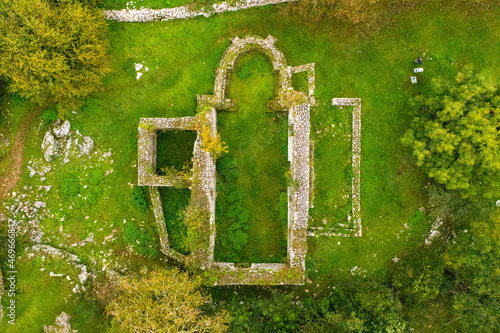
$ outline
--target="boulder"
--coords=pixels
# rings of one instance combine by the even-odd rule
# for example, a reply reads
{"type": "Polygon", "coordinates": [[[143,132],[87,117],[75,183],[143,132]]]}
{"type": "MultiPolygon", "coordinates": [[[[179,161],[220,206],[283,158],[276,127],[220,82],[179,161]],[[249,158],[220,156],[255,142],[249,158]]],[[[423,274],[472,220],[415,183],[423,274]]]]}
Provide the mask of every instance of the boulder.
{"type": "Polygon", "coordinates": [[[90,137],[86,136],[85,136],[82,138],[83,142],[79,145],[80,149],[80,152],[79,157],[83,155],[88,155],[92,150],[94,146],[93,140],[90,137]]]}
{"type": "Polygon", "coordinates": [[[30,177],[33,177],[36,173],[35,169],[34,169],[30,166],[28,164],[28,168],[30,172],[30,177]]]}
{"type": "Polygon", "coordinates": [[[48,130],[45,134],[42,144],[42,149],[44,156],[44,157],[47,162],[51,162],[53,159],[59,155],[60,147],[53,134],[49,131],[48,130]]]}
{"type": "Polygon", "coordinates": [[[70,131],[70,125],[69,121],[63,121],[65,122],[61,124],[60,120],[58,119],[55,123],[52,130],[55,135],[60,138],[64,137],[68,135],[70,131]]]}
{"type": "Polygon", "coordinates": [[[63,311],[59,317],[58,316],[55,322],[55,326],[44,326],[44,332],[49,332],[66,333],[70,333],[79,332],[76,330],[72,330],[70,323],[71,316],[64,312],[63,311]]]}

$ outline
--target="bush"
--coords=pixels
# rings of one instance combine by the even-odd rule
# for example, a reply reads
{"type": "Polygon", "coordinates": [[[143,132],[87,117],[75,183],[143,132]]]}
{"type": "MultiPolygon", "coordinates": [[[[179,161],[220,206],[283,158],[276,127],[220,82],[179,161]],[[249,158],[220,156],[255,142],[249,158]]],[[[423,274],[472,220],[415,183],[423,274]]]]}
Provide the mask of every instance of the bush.
{"type": "Polygon", "coordinates": [[[76,104],[78,98],[86,95],[95,90],[102,78],[109,70],[106,57],[107,40],[106,36],[107,24],[102,14],[96,9],[84,6],[75,1],[23,0],[2,1],[0,27],[0,74],[7,78],[9,92],[14,92],[40,103],[52,99],[65,111],[76,104]]]}
{"type": "Polygon", "coordinates": [[[132,190],[132,201],[135,206],[138,207],[141,212],[146,212],[148,208],[148,203],[146,199],[145,188],[143,187],[135,186],[132,190]]]}
{"type": "Polygon", "coordinates": [[[415,249],[409,254],[401,259],[394,267],[392,271],[392,283],[400,293],[404,301],[408,303],[421,303],[429,301],[435,298],[439,292],[444,279],[444,262],[441,253],[441,247],[433,244],[432,247],[427,247],[415,249]]]}
{"type": "Polygon", "coordinates": [[[125,242],[133,247],[134,251],[144,256],[155,258],[158,256],[158,250],[155,243],[154,236],[154,231],[151,229],[147,229],[139,228],[135,223],[129,223],[124,225],[124,229],[123,238],[125,242]]]}
{"type": "Polygon", "coordinates": [[[75,197],[79,194],[81,190],[81,186],[79,181],[77,177],[75,175],[71,175],[67,177],[66,177],[61,184],[61,192],[66,198],[70,198],[75,197]]]}
{"type": "Polygon", "coordinates": [[[56,109],[52,107],[48,109],[43,112],[41,118],[44,126],[56,121],[58,118],[58,113],[56,109]]]}

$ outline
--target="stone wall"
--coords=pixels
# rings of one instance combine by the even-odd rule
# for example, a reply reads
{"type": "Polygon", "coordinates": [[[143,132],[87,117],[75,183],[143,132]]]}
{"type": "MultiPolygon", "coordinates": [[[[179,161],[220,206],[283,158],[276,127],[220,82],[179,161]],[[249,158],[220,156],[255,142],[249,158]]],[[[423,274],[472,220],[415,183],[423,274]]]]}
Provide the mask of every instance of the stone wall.
{"type": "Polygon", "coordinates": [[[115,20],[121,22],[146,22],[158,20],[160,21],[164,21],[176,19],[186,19],[193,18],[197,16],[201,16],[208,17],[214,14],[219,13],[236,11],[244,9],[288,2],[293,2],[299,0],[245,0],[234,3],[235,2],[221,2],[200,10],[193,10],[191,6],[182,6],[173,8],[155,9],[142,8],[140,9],[108,10],[102,12],[108,20],[115,20]]]}
{"type": "Polygon", "coordinates": [[[189,187],[190,183],[185,180],[183,176],[169,175],[161,176],[156,174],[156,160],[157,138],[157,132],[165,130],[192,130],[195,117],[184,117],[180,118],[140,118],[138,145],[138,186],[168,186],[189,187]]]}

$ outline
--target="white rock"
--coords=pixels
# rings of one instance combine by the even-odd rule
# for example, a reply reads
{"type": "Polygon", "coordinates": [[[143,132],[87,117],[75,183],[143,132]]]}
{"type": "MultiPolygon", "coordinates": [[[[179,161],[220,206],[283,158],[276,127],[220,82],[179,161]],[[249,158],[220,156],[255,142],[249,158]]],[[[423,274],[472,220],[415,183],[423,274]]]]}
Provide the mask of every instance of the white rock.
{"type": "Polygon", "coordinates": [[[144,73],[138,72],[137,73],[136,79],[139,80],[140,78],[143,74],[144,73]]]}
{"type": "Polygon", "coordinates": [[[59,119],[54,125],[53,129],[52,130],[55,135],[60,138],[64,137],[68,135],[70,130],[70,125],[69,121],[65,121],[61,125],[59,119]]]}
{"type": "Polygon", "coordinates": [[[93,140],[89,137],[87,136],[85,136],[82,138],[83,142],[79,145],[80,151],[79,157],[83,155],[89,155],[92,150],[94,146],[93,140]]]}
{"type": "Polygon", "coordinates": [[[138,71],[142,69],[144,65],[140,63],[135,63],[134,66],[136,71],[138,71]]]}
{"type": "Polygon", "coordinates": [[[28,168],[30,172],[30,177],[33,177],[36,173],[35,169],[34,169],[30,166],[28,164],[28,168]]]}
{"type": "Polygon", "coordinates": [[[47,131],[45,135],[41,146],[44,156],[44,157],[47,162],[51,162],[54,158],[58,156],[60,148],[58,143],[56,142],[55,138],[50,131],[47,131]]]}
{"type": "Polygon", "coordinates": [[[38,208],[38,209],[43,207],[44,208],[46,207],[46,203],[42,201],[36,201],[34,204],[35,207],[38,208]]]}
{"type": "Polygon", "coordinates": [[[87,279],[87,278],[89,275],[87,272],[85,265],[84,267],[83,265],[81,274],[78,275],[78,277],[82,285],[84,284],[87,279]]]}

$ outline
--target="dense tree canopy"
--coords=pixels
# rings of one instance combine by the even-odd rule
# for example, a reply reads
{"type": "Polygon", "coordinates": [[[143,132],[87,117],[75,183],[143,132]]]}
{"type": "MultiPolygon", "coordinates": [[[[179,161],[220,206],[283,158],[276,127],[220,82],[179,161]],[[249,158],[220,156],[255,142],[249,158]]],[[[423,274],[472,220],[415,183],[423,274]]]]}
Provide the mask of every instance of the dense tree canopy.
{"type": "Polygon", "coordinates": [[[447,82],[442,79],[433,79],[431,84],[433,92],[431,96],[419,95],[413,101],[417,114],[411,125],[411,129],[407,131],[402,140],[403,144],[410,148],[417,160],[417,164],[423,168],[431,178],[444,185],[451,190],[457,190],[465,197],[483,196],[489,198],[500,195],[500,92],[494,87],[490,85],[468,70],[458,74],[456,83],[447,82]]]}
{"type": "Polygon", "coordinates": [[[118,297],[107,306],[107,313],[113,317],[124,329],[134,332],[223,332],[227,330],[229,318],[226,312],[222,311],[217,315],[209,317],[204,314],[200,308],[210,301],[210,297],[203,295],[200,289],[202,282],[201,276],[192,277],[175,269],[171,270],[163,269],[155,272],[150,272],[143,277],[133,276],[128,276],[121,280],[118,286],[118,297]]]}
{"type": "Polygon", "coordinates": [[[53,2],[46,0],[0,0],[0,75],[6,79],[9,91],[31,98],[39,103],[52,98],[57,102],[67,103],[75,98],[84,96],[95,89],[108,69],[106,58],[106,23],[103,15],[99,11],[70,0],[64,0],[53,2]]]}
{"type": "Polygon", "coordinates": [[[490,221],[484,222],[473,222],[469,230],[460,231],[455,239],[457,243],[447,251],[444,256],[447,269],[452,272],[455,278],[454,302],[453,307],[455,311],[455,319],[465,332],[498,332],[500,328],[500,275],[500,210],[497,209],[492,215],[490,221]]]}

